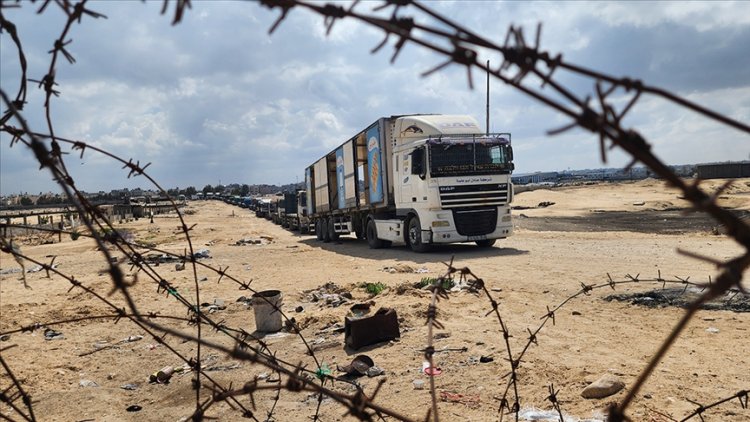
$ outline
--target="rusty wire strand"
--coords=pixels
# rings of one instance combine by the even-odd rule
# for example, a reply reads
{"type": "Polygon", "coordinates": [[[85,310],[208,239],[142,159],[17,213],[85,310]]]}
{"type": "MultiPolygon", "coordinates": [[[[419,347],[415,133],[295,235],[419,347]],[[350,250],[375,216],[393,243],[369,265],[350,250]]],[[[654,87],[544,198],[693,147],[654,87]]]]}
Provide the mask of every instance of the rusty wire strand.
{"type": "MultiPolygon", "coordinates": [[[[745,248],[745,254],[727,261],[707,260],[719,268],[720,273],[697,301],[693,303],[653,357],[623,401],[610,409],[609,421],[627,421],[626,410],[642,385],[702,303],[726,293],[742,291],[742,275],[750,265],[750,226],[717,204],[718,194],[707,195],[697,182],[689,185],[679,178],[650,151],[650,144],[636,132],[619,126],[625,115],[634,108],[643,93],[655,95],[741,131],[750,133],[750,127],[665,91],[628,78],[617,78],[565,62],[561,58],[540,50],[541,26],[537,29],[534,46],[527,45],[521,28],[510,27],[503,45],[483,39],[417,2],[402,0],[386,2],[381,8],[394,6],[389,20],[355,11],[356,1],[347,9],[330,4],[312,3],[295,0],[261,0],[262,6],[281,9],[281,14],[270,30],[275,31],[293,8],[300,7],[323,16],[328,33],[338,20],[350,18],[383,30],[386,38],[372,52],[380,50],[392,35],[397,37],[392,61],[407,43],[431,50],[448,59],[426,74],[453,64],[464,65],[471,88],[471,69],[483,69],[498,79],[571,118],[572,124],[553,132],[559,133],[577,126],[599,135],[602,158],[606,162],[606,151],[617,145],[634,158],[629,166],[641,161],[671,185],[679,189],[695,210],[708,213],[727,228],[727,234],[745,248]],[[591,97],[580,98],[552,79],[559,69],[566,70],[595,80],[595,100],[591,106],[591,97]],[[498,52],[503,56],[503,62],[496,70],[477,61],[476,49],[481,47],[498,52]],[[398,14],[410,6],[454,30],[447,31],[398,14]],[[563,103],[523,84],[533,76],[569,102],[563,103]],[[608,102],[611,95],[618,90],[633,93],[625,107],[619,113],[608,102]],[[425,38],[420,38],[420,32],[444,40],[451,48],[442,47],[425,38]]],[[[74,4],[67,1],[54,2],[68,15],[68,21],[60,36],[54,43],[49,71],[37,83],[46,92],[45,109],[48,135],[32,133],[20,113],[25,100],[26,85],[23,79],[15,100],[0,92],[8,109],[0,121],[0,130],[11,135],[11,146],[20,142],[30,149],[42,168],[49,171],[99,245],[103,247],[105,241],[94,228],[113,227],[80,193],[66,169],[60,144],[52,125],[51,98],[60,94],[55,81],[57,56],[62,54],[71,64],[76,60],[66,48],[70,43],[68,30],[85,15],[96,18],[104,16],[85,8],[86,0],[74,4]],[[20,128],[7,125],[11,118],[19,120],[20,128]],[[49,149],[41,139],[49,139],[49,149]]],[[[165,342],[156,332],[177,336],[197,343],[199,363],[201,345],[218,348],[202,337],[201,326],[204,321],[218,331],[226,332],[228,328],[212,321],[186,299],[175,295],[197,321],[197,336],[189,336],[145,319],[128,292],[130,287],[119,267],[112,263],[108,248],[100,248],[108,263],[114,289],[123,295],[131,312],[114,307],[119,317],[129,317],[144,330],[152,327],[154,339],[165,342]]],[[[361,391],[345,397],[304,380],[302,366],[292,370],[282,367],[275,359],[262,356],[256,350],[238,347],[232,351],[221,345],[231,357],[238,353],[253,362],[264,360],[289,378],[284,388],[290,391],[300,391],[309,388],[333,398],[348,408],[349,415],[371,420],[372,414],[365,409],[406,420],[376,404],[361,391]]],[[[500,407],[518,415],[519,403],[515,371],[531,344],[537,344],[537,335],[548,321],[555,322],[555,311],[576,297],[589,294],[594,288],[613,287],[624,282],[641,282],[637,276],[622,282],[610,281],[600,285],[583,285],[581,290],[558,306],[548,310],[536,332],[529,330],[529,341],[517,357],[513,358],[508,340],[511,336],[499,313],[497,304],[481,281],[481,287],[485,292],[497,317],[506,343],[511,370],[500,407]],[[512,386],[515,390],[515,403],[511,406],[506,399],[512,386]]],[[[424,355],[433,366],[432,329],[442,326],[437,319],[437,300],[449,297],[435,285],[428,311],[428,344],[424,355]]],[[[121,162],[131,176],[144,176],[162,192],[167,193],[144,171],[151,163],[141,166],[140,161],[125,161],[105,152],[99,151],[121,162]]],[[[217,400],[201,401],[200,367],[193,382],[196,392],[194,420],[204,419],[206,410],[217,400]]],[[[137,262],[137,252],[123,248],[124,252],[158,284],[157,290],[170,288],[170,284],[148,266],[137,262]]],[[[197,266],[187,225],[173,201],[188,243],[196,289],[196,303],[200,303],[197,281],[197,266]]],[[[747,408],[747,390],[713,405],[703,406],[684,420],[701,415],[706,410],[737,398],[743,408],[747,408]]],[[[190,3],[186,0],[177,1],[173,24],[179,23],[190,3]]],[[[439,420],[433,382],[431,377],[432,407],[426,419],[439,420]]],[[[462,280],[472,276],[478,284],[481,280],[466,269],[455,269],[450,262],[448,273],[458,272],[462,280]]],[[[81,283],[54,270],[51,264],[42,264],[48,270],[67,278],[73,287],[85,288],[81,283]]],[[[74,150],[96,149],[80,142],[71,141],[74,150]]],[[[220,399],[227,390],[215,383],[211,388],[220,399]]],[[[688,287],[689,280],[667,281],[658,276],[657,283],[679,282],[688,287]]],[[[3,29],[11,33],[12,23],[1,21],[3,29]]],[[[20,57],[24,57],[20,41],[14,40],[20,57]]],[[[249,283],[234,280],[243,289],[249,289],[249,283]]],[[[46,1],[39,9],[40,14],[52,2],[46,1]]],[[[219,267],[219,279],[229,275],[219,267]]],[[[182,357],[189,365],[194,359],[182,357]]],[[[255,418],[246,408],[245,415],[255,418]]],[[[554,388],[550,386],[551,396],[555,396],[554,388]]],[[[8,5],[3,1],[0,10],[8,5]]],[[[165,1],[162,13],[168,8],[165,1]]]]}
{"type": "MultiPolygon", "coordinates": [[[[396,46],[396,51],[405,45],[403,39],[449,58],[439,68],[453,63],[485,70],[498,79],[573,119],[574,123],[554,133],[559,133],[575,126],[583,128],[599,135],[602,160],[606,161],[606,148],[618,146],[633,157],[632,166],[639,160],[670,184],[682,191],[684,197],[698,210],[708,213],[727,228],[727,234],[746,249],[745,256],[722,264],[717,283],[697,301],[695,306],[733,287],[739,288],[743,273],[750,265],[750,228],[748,224],[721,207],[696,185],[689,186],[652,153],[646,140],[634,130],[622,128],[620,124],[626,113],[633,109],[642,92],[655,95],[741,131],[750,133],[750,126],[695,104],[659,88],[650,87],[641,82],[625,78],[617,78],[565,62],[558,56],[554,58],[539,49],[539,28],[534,47],[527,46],[521,28],[509,28],[504,46],[479,38],[463,27],[416,2],[408,0],[385,3],[395,5],[394,15],[388,21],[373,15],[355,12],[352,7],[349,11],[337,10],[335,15],[327,5],[296,0],[275,1],[261,0],[261,4],[272,9],[280,6],[284,12],[274,26],[278,25],[295,6],[322,15],[330,27],[333,19],[349,18],[360,21],[384,31],[386,35],[396,35],[403,38],[396,46]],[[411,5],[434,19],[455,29],[456,33],[451,35],[437,31],[425,31],[455,47],[448,50],[417,36],[395,16],[397,12],[411,5]],[[580,99],[550,77],[558,67],[594,80],[600,111],[596,111],[589,103],[589,98],[580,99]],[[504,59],[499,71],[492,71],[476,60],[476,55],[465,52],[479,47],[500,52],[504,59]],[[524,85],[524,80],[532,74],[539,78],[544,87],[548,86],[569,101],[568,105],[560,103],[551,97],[524,85]],[[615,87],[636,93],[619,114],[608,102],[608,97],[615,91],[615,87]],[[517,68],[516,74],[507,76],[503,73],[514,67],[517,68]],[[610,83],[609,89],[602,89],[600,81],[610,83]],[[541,62],[546,66],[546,71],[537,67],[541,62]]],[[[694,307],[689,309],[643,371],[621,404],[610,413],[609,420],[615,422],[625,420],[625,410],[659,361],[677,338],[695,311],[694,307]]]]}

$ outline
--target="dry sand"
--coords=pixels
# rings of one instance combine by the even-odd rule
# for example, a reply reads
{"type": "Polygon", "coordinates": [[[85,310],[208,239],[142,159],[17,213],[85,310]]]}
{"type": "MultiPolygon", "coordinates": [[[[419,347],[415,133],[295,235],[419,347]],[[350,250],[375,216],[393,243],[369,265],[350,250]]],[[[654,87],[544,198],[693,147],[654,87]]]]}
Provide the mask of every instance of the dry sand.
{"type": "MultiPolygon", "coordinates": [[[[200,260],[260,290],[277,289],[284,293],[284,312],[298,321],[308,342],[331,345],[316,352],[316,358],[334,370],[365,352],[387,375],[358,378],[365,392],[371,393],[381,380],[386,380],[374,401],[410,417],[423,420],[430,405],[429,389],[414,390],[413,380],[429,380],[421,371],[427,332],[425,321],[430,292],[410,287],[425,277],[439,277],[450,260],[482,277],[500,305],[498,309],[511,334],[510,345],[515,356],[547,312],[586,285],[626,279],[627,274],[647,279],[680,277],[703,283],[718,272],[712,265],[678,254],[678,248],[724,260],[737,256],[742,250],[710,221],[679,217],[686,203],[659,181],[589,185],[518,193],[514,205],[528,208],[514,211],[516,233],[487,250],[467,244],[441,247],[428,254],[415,254],[403,247],[373,250],[351,236],[325,245],[311,236],[290,232],[248,211],[215,201],[190,202],[186,219],[195,249],[209,249],[211,258],[200,260]],[[368,301],[398,311],[402,338],[355,351],[343,348],[344,334],[320,331],[343,321],[351,304],[368,301]],[[352,301],[337,307],[311,302],[304,292],[332,282],[353,294],[352,301]],[[386,284],[387,289],[371,298],[360,285],[365,282],[386,284]],[[237,240],[273,238],[258,245],[235,246],[237,240]],[[402,265],[421,272],[387,272],[382,269],[402,265]],[[555,202],[550,206],[534,209],[540,202],[555,202]]],[[[32,397],[35,416],[42,421],[180,420],[193,412],[196,400],[189,373],[175,374],[169,384],[149,384],[148,375],[165,366],[181,366],[184,362],[130,321],[109,318],[50,325],[65,338],[45,341],[44,328],[29,332],[14,332],[0,344],[3,358],[32,397]],[[145,335],[141,340],[116,345],[124,338],[145,335]],[[130,405],[140,405],[140,412],[126,412],[130,405]],[[136,390],[121,389],[124,384],[137,384],[136,390]],[[95,382],[97,386],[81,386],[81,380],[95,382]]],[[[555,324],[546,324],[527,353],[518,371],[522,409],[550,410],[548,386],[553,383],[568,420],[602,419],[607,404],[620,400],[684,311],[674,307],[653,308],[603,299],[614,292],[606,288],[572,300],[555,314],[555,324]],[[582,388],[606,373],[623,379],[627,389],[605,399],[582,399],[582,388]]],[[[697,314],[646,383],[627,413],[638,421],[667,421],[660,413],[681,419],[697,407],[693,402],[708,404],[750,388],[750,313],[708,309],[697,314]]],[[[500,327],[486,298],[463,290],[438,303],[441,338],[435,341],[436,349],[467,349],[437,352],[434,359],[443,372],[435,380],[437,391],[463,395],[465,403],[440,401],[441,420],[495,420],[509,367],[500,327]],[[492,363],[475,363],[480,356],[493,357],[492,363]]],[[[105,303],[57,276],[48,279],[43,271],[27,274],[32,290],[24,290],[19,274],[4,274],[0,280],[0,332],[6,333],[30,325],[114,313],[105,303]]],[[[62,243],[22,246],[22,252],[45,263],[55,256],[59,271],[72,276],[118,307],[126,306],[121,294],[113,292],[103,256],[90,239],[63,239],[62,243]]],[[[197,276],[201,303],[224,299],[227,308],[209,315],[229,327],[254,331],[253,309],[236,299],[251,294],[226,278],[199,267],[197,276]]],[[[136,241],[179,254],[187,247],[175,215],[159,215],[152,224],[146,219],[116,225],[117,229],[132,232],[136,241]]],[[[234,360],[204,347],[201,354],[209,375],[224,386],[237,388],[261,373],[277,377],[262,366],[234,360]]],[[[142,271],[130,289],[140,312],[186,317],[186,307],[164,292],[142,271]]],[[[316,411],[317,399],[309,394],[282,391],[273,415],[277,421],[308,420],[316,411]]],[[[281,360],[315,366],[298,337],[284,334],[264,339],[281,360]]],[[[152,268],[193,303],[196,283],[190,270],[176,271],[174,262],[152,268]]],[[[750,210],[750,180],[743,179],[721,197],[722,204],[746,215],[750,210]]],[[[736,399],[702,415],[706,421],[748,421],[750,414],[736,399]]],[[[340,405],[326,398],[320,408],[321,420],[353,420],[340,405]]],[[[254,414],[262,421],[274,404],[273,391],[256,393],[254,414]]],[[[196,355],[196,344],[168,335],[163,341],[187,357],[196,355]]],[[[240,412],[221,402],[206,413],[221,420],[240,420],[240,412]]],[[[645,292],[660,286],[653,283],[621,285],[615,293],[645,292]]],[[[204,339],[230,347],[234,344],[226,335],[203,328],[204,339]]],[[[195,336],[195,326],[157,318],[156,322],[195,336]]],[[[19,267],[9,255],[2,254],[2,270],[19,267]]],[[[8,406],[0,403],[0,413],[19,420],[8,406]]],[[[339,381],[332,388],[349,394],[353,389],[339,381]]],[[[253,408],[247,395],[237,398],[246,408],[253,408]]],[[[130,275],[131,266],[122,261],[119,267],[130,275]]],[[[1,376],[2,389],[11,385],[7,376],[1,376]]]]}

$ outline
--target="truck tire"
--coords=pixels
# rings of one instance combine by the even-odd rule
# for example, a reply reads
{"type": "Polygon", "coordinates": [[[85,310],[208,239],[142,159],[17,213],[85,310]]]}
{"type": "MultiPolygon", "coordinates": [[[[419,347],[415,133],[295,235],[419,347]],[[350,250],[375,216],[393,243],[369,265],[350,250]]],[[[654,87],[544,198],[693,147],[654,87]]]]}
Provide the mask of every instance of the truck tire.
{"type": "Polygon", "coordinates": [[[320,223],[321,227],[322,239],[324,243],[329,243],[331,240],[330,233],[328,227],[328,221],[330,221],[326,218],[322,218],[320,223]]]}
{"type": "Polygon", "coordinates": [[[423,242],[422,239],[422,234],[420,222],[418,216],[413,216],[408,220],[407,227],[407,237],[408,243],[412,250],[417,253],[423,253],[429,251],[430,245],[423,242]]]}
{"type": "Polygon", "coordinates": [[[323,234],[321,226],[321,220],[316,220],[315,223],[315,231],[316,237],[318,241],[322,241],[323,239],[323,234]]]}
{"type": "Polygon", "coordinates": [[[386,246],[384,241],[377,238],[377,231],[376,226],[373,220],[368,220],[366,228],[366,236],[368,244],[371,249],[378,249],[382,248],[386,246]]]}
{"type": "Polygon", "coordinates": [[[478,247],[483,248],[487,248],[491,247],[495,244],[496,240],[497,239],[487,239],[483,240],[479,240],[475,242],[478,247]]]}
{"type": "Polygon", "coordinates": [[[328,233],[330,241],[337,241],[339,238],[339,233],[335,233],[334,222],[334,217],[329,217],[327,226],[328,228],[328,233]]]}

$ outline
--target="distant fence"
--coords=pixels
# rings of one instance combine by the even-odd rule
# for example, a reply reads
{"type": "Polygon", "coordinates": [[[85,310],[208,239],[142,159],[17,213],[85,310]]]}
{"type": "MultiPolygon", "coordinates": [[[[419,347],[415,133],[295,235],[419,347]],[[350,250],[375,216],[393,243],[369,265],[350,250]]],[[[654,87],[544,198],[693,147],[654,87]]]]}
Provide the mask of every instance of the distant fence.
{"type": "Polygon", "coordinates": [[[743,178],[750,177],[750,161],[746,161],[742,162],[726,163],[706,164],[696,165],[698,178],[703,179],[730,178],[743,178]]]}

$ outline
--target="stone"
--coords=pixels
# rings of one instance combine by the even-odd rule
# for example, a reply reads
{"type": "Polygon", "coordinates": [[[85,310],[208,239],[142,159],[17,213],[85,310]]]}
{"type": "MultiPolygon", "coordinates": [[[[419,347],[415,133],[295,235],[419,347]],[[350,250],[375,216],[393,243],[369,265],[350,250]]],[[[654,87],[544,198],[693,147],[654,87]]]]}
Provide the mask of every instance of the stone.
{"type": "Polygon", "coordinates": [[[369,377],[373,377],[380,376],[385,374],[385,370],[377,366],[373,365],[373,366],[367,369],[366,374],[369,377]]]}
{"type": "Polygon", "coordinates": [[[610,396],[622,390],[625,386],[624,382],[614,375],[606,374],[594,382],[589,385],[582,391],[581,396],[588,399],[598,399],[610,396]]]}

